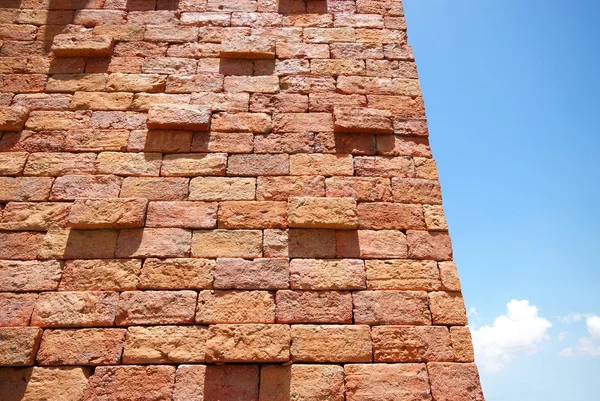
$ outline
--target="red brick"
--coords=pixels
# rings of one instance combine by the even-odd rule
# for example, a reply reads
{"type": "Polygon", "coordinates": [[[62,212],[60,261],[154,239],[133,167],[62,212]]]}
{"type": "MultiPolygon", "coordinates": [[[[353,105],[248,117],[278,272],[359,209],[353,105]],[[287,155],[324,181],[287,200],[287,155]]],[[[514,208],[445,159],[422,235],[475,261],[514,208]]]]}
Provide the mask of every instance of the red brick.
{"type": "Polygon", "coordinates": [[[180,26],[175,29],[169,25],[147,25],[144,34],[144,41],[159,42],[180,43],[197,41],[198,35],[198,28],[192,27],[186,27],[180,26]]]}
{"type": "Polygon", "coordinates": [[[359,221],[359,229],[376,230],[412,230],[410,229],[420,230],[425,229],[425,220],[422,207],[421,205],[375,202],[368,202],[366,203],[359,203],[357,207],[357,213],[359,221]]]}
{"type": "Polygon", "coordinates": [[[457,362],[468,362],[466,363],[474,362],[474,351],[473,346],[472,339],[469,327],[455,326],[450,328],[450,333],[452,342],[452,346],[454,353],[454,360],[457,362]]]}
{"type": "Polygon", "coordinates": [[[73,23],[87,27],[92,27],[97,25],[110,24],[125,24],[127,15],[124,11],[112,10],[77,10],[74,14],[73,23]]]}
{"type": "Polygon", "coordinates": [[[359,108],[346,108],[336,107],[334,111],[335,123],[335,132],[387,134],[393,133],[391,117],[391,112],[382,110],[359,108]]]}
{"type": "Polygon", "coordinates": [[[101,174],[112,174],[128,176],[159,176],[163,156],[159,153],[131,153],[109,152],[101,152],[95,161],[96,171],[101,174]]]}
{"type": "MultiPolygon", "coordinates": [[[[248,110],[250,94],[246,93],[218,93],[205,92],[201,93],[192,93],[191,98],[191,104],[197,104],[205,106],[210,106],[213,111],[218,112],[222,111],[229,112],[247,112],[248,110]]],[[[259,110],[252,110],[253,112],[257,112],[259,110]]]]}
{"type": "Polygon", "coordinates": [[[114,365],[120,363],[126,330],[122,329],[56,329],[52,330],[45,330],[40,349],[37,355],[37,360],[40,365],[45,366],[76,365],[114,365]]]}
{"type": "Polygon", "coordinates": [[[144,26],[136,24],[102,24],[94,27],[93,31],[92,31],[94,35],[101,35],[108,36],[112,37],[115,41],[139,41],[143,39],[144,26]]]}
{"type": "Polygon", "coordinates": [[[290,229],[288,233],[288,240],[287,238],[289,258],[335,258],[336,255],[335,230],[319,229],[290,229]]]}
{"type": "Polygon", "coordinates": [[[28,109],[21,107],[15,106],[13,107],[0,107],[0,131],[18,131],[22,130],[28,117],[29,113],[28,109]]]}
{"type": "Polygon", "coordinates": [[[428,139],[420,137],[406,137],[395,135],[391,135],[389,136],[379,136],[377,139],[377,152],[382,155],[389,156],[409,156],[431,158],[431,151],[428,139]]]}
{"type": "Polygon", "coordinates": [[[146,289],[165,290],[188,289],[205,289],[212,288],[215,261],[206,259],[188,259],[184,258],[168,259],[155,259],[149,258],[145,260],[139,279],[139,289],[146,289]]]}
{"type": "Polygon", "coordinates": [[[75,92],[70,105],[70,109],[81,110],[127,110],[131,106],[133,99],[133,94],[120,92],[111,93],[97,92],[75,92]]]}
{"type": "Polygon", "coordinates": [[[257,199],[262,200],[287,201],[289,197],[296,196],[325,197],[324,185],[326,180],[321,176],[280,176],[278,177],[258,177],[256,189],[257,193],[257,199]]]}
{"type": "Polygon", "coordinates": [[[442,261],[452,259],[452,245],[448,233],[444,232],[412,231],[407,231],[407,239],[409,250],[409,256],[414,259],[430,259],[442,261]]]}
{"type": "Polygon", "coordinates": [[[438,204],[442,203],[441,187],[438,181],[414,178],[392,178],[392,186],[395,201],[409,203],[438,204]]]}
{"type": "Polygon", "coordinates": [[[283,228],[287,228],[286,202],[257,201],[226,201],[220,203],[218,214],[218,224],[219,228],[230,229],[256,229],[283,228]]]}
{"type": "Polygon", "coordinates": [[[331,58],[336,59],[384,59],[384,52],[382,44],[374,43],[332,43],[330,46],[331,58]]]}
{"type": "Polygon", "coordinates": [[[194,232],[192,242],[191,256],[197,258],[256,258],[262,256],[262,232],[259,230],[222,230],[200,230],[194,232]]]}
{"type": "Polygon", "coordinates": [[[406,44],[406,32],[394,29],[366,29],[360,28],[356,30],[356,41],[366,43],[381,43],[385,44],[389,43],[398,44],[406,44]]]}
{"type": "Polygon", "coordinates": [[[356,201],[351,198],[322,198],[300,197],[291,197],[288,201],[288,223],[290,227],[307,228],[344,229],[355,229],[358,225],[358,218],[356,212],[356,201]]]}
{"type": "Polygon", "coordinates": [[[286,133],[289,132],[304,132],[308,131],[313,132],[326,132],[333,131],[333,120],[331,114],[325,113],[283,113],[274,115],[273,120],[273,131],[286,133]]]}
{"type": "Polygon", "coordinates": [[[71,228],[86,229],[117,228],[135,228],[144,226],[148,201],[140,198],[126,199],[120,199],[96,199],[76,200],[71,208],[69,215],[68,224],[71,228]]]}
{"type": "MultiPolygon", "coordinates": [[[[42,333],[42,329],[35,327],[0,327],[0,366],[30,366],[34,365],[35,359],[42,333]]],[[[3,392],[0,389],[0,394],[3,392]]]]}
{"type": "Polygon", "coordinates": [[[4,92],[30,93],[43,91],[46,85],[47,76],[42,74],[0,74],[0,87],[2,87],[4,92]]]}
{"type": "Polygon", "coordinates": [[[340,291],[301,291],[281,290],[276,293],[276,318],[278,323],[352,323],[352,300],[350,292],[340,291]]]}
{"type": "Polygon", "coordinates": [[[114,41],[111,36],[103,35],[75,34],[61,34],[54,37],[52,45],[52,52],[59,57],[110,57],[113,51],[114,41]]]}
{"type": "Polygon", "coordinates": [[[237,76],[230,76],[224,78],[224,91],[234,93],[242,92],[271,94],[279,92],[279,79],[275,76],[257,76],[253,77],[243,76],[235,77],[237,76]]]}
{"type": "Polygon", "coordinates": [[[304,259],[293,259],[290,263],[290,284],[292,289],[313,290],[353,290],[366,288],[365,262],[361,260],[350,259],[334,260],[304,259]]]}
{"type": "Polygon", "coordinates": [[[369,326],[355,324],[357,325],[293,325],[291,334],[292,338],[291,355],[293,362],[325,363],[372,362],[372,356],[371,335],[369,326]]]}
{"type": "Polygon", "coordinates": [[[344,401],[344,376],[342,367],[334,365],[296,365],[287,366],[276,366],[270,365],[261,367],[260,388],[260,401],[278,401],[285,397],[291,399],[340,401],[344,401]]]}
{"type": "Polygon", "coordinates": [[[126,129],[130,130],[145,129],[146,127],[147,113],[141,113],[117,111],[95,111],[90,122],[90,127],[102,129],[126,129]]]}
{"type": "Polygon", "coordinates": [[[454,356],[450,339],[450,335],[447,327],[433,326],[379,326],[372,329],[374,356],[375,362],[436,362],[453,361],[454,356]]]}
{"type": "Polygon", "coordinates": [[[123,185],[119,196],[125,198],[146,198],[151,201],[174,201],[185,200],[188,195],[188,189],[189,179],[185,178],[177,178],[163,177],[159,178],[141,177],[129,177],[123,180],[123,185]]]}
{"type": "Polygon", "coordinates": [[[190,131],[168,130],[136,130],[131,133],[128,140],[127,150],[131,152],[141,152],[174,153],[190,153],[193,133],[190,131]]]}
{"type": "Polygon", "coordinates": [[[287,76],[280,79],[281,92],[293,93],[297,93],[306,95],[314,93],[322,93],[335,92],[336,88],[336,80],[332,77],[323,77],[299,76],[295,76],[287,76]]]}
{"type": "Polygon", "coordinates": [[[427,228],[427,230],[432,231],[447,231],[448,227],[444,213],[443,207],[440,205],[423,205],[423,209],[427,228]]]}
{"type": "Polygon", "coordinates": [[[198,177],[191,180],[190,185],[190,191],[189,200],[213,201],[236,200],[252,200],[255,198],[256,184],[256,178],[236,178],[214,177],[198,177]]]}
{"type": "Polygon", "coordinates": [[[0,231],[0,259],[17,260],[35,260],[39,251],[42,247],[44,239],[44,234],[35,232],[8,232],[0,231]]]}
{"type": "Polygon", "coordinates": [[[165,155],[163,161],[161,171],[161,176],[175,176],[192,177],[201,175],[214,176],[218,176],[225,175],[226,171],[227,157],[226,153],[191,153],[189,154],[181,154],[165,155]]]}
{"type": "Polygon", "coordinates": [[[384,50],[385,58],[389,60],[393,60],[412,61],[414,60],[414,55],[411,46],[404,44],[405,45],[399,44],[384,44],[384,50]]]}
{"type": "Polygon", "coordinates": [[[165,57],[160,57],[156,58],[145,58],[141,67],[142,73],[157,74],[195,74],[197,67],[195,60],[183,58],[165,57]]]}
{"type": "Polygon", "coordinates": [[[257,135],[254,137],[254,153],[301,153],[312,152],[314,148],[314,133],[293,132],[295,133],[257,135]]]}
{"type": "Polygon", "coordinates": [[[143,229],[128,229],[120,231],[115,254],[117,258],[142,257],[158,257],[162,258],[177,257],[185,257],[189,256],[192,235],[191,231],[179,228],[147,228],[143,229]]]}
{"type": "Polygon", "coordinates": [[[254,146],[254,135],[251,133],[237,133],[219,132],[215,133],[203,132],[196,132],[194,135],[191,147],[191,152],[212,152],[235,153],[252,153],[254,146]]]}
{"type": "Polygon", "coordinates": [[[223,41],[220,56],[223,58],[236,58],[259,59],[271,59],[275,57],[275,41],[267,38],[255,37],[235,37],[230,39],[223,41]]]}
{"type": "Polygon", "coordinates": [[[216,13],[205,12],[201,13],[198,12],[194,13],[181,13],[181,22],[186,25],[201,26],[229,26],[231,23],[232,14],[228,13],[216,13]]]}
{"type": "Polygon", "coordinates": [[[71,260],[65,262],[59,289],[61,291],[118,291],[133,290],[137,289],[138,283],[138,278],[141,268],[141,260],[119,259],[97,259],[95,260],[71,260]]]}
{"type": "Polygon", "coordinates": [[[34,367],[27,369],[19,369],[13,368],[8,372],[6,367],[0,374],[2,377],[2,384],[9,384],[1,389],[3,397],[10,401],[17,400],[48,400],[55,399],[58,395],[62,401],[77,401],[81,400],[88,378],[91,373],[90,368],[74,367],[34,367]]]}
{"type": "Polygon", "coordinates": [[[49,230],[43,240],[43,245],[39,251],[38,257],[41,259],[109,259],[114,257],[117,238],[117,232],[113,230],[68,230],[49,230]],[[94,244],[94,248],[89,246],[90,242],[94,244]]]}
{"type": "Polygon", "coordinates": [[[428,302],[427,293],[423,291],[361,291],[353,293],[354,313],[354,320],[356,324],[382,325],[431,325],[431,314],[428,307],[428,302]]]}
{"type": "Polygon", "coordinates": [[[267,324],[275,322],[275,300],[272,293],[265,291],[225,291],[217,290],[215,291],[201,291],[198,300],[198,305],[196,311],[196,323],[203,324],[233,324],[240,323],[247,324],[251,323],[258,324],[263,323],[267,324]]]}
{"type": "MultiPolygon", "coordinates": [[[[423,98],[419,97],[411,96],[376,95],[375,95],[367,94],[368,105],[370,108],[388,110],[394,114],[394,127],[396,131],[397,121],[405,122],[407,118],[422,118],[425,116],[425,112],[423,98]]],[[[404,126],[401,124],[398,128],[401,134],[404,130],[404,126]]],[[[414,92],[416,94],[416,88],[414,92]]]]}
{"type": "MultiPolygon", "coordinates": [[[[107,76],[105,74],[97,73],[89,73],[87,74],[54,74],[48,79],[48,83],[46,89],[47,92],[74,92],[78,91],[99,92],[106,89],[107,76]]],[[[120,92],[129,92],[126,90],[114,90],[120,92]]],[[[62,114],[55,114],[55,116],[59,116],[62,114]]]]}
{"type": "Polygon", "coordinates": [[[164,105],[159,104],[150,106],[147,125],[151,129],[164,129],[187,130],[200,130],[204,131],[209,129],[211,115],[210,108],[192,105],[164,105]]]}
{"type": "Polygon", "coordinates": [[[288,325],[271,324],[265,325],[247,324],[245,325],[215,325],[209,327],[209,339],[206,345],[206,356],[207,362],[253,362],[257,363],[274,362],[285,362],[289,360],[290,336],[290,329],[288,325]]]}
{"type": "Polygon", "coordinates": [[[0,260],[0,291],[13,292],[38,291],[54,291],[58,289],[58,284],[61,279],[61,273],[62,269],[59,261],[18,261],[0,260]]]}
{"type": "Polygon", "coordinates": [[[291,42],[281,42],[276,44],[277,59],[296,58],[321,59],[325,59],[329,58],[329,48],[327,44],[310,44],[291,42]]]}
{"type": "Polygon", "coordinates": [[[211,400],[234,401],[256,401],[258,397],[259,369],[257,365],[225,365],[221,366],[215,365],[180,365],[177,370],[176,381],[173,397],[173,401],[190,401],[211,400]]]}
{"type": "Polygon", "coordinates": [[[183,324],[192,323],[194,319],[197,294],[195,291],[130,291],[122,292],[119,299],[119,308],[116,318],[116,324],[120,326],[124,326],[140,324],[183,324]]]}
{"type": "Polygon", "coordinates": [[[468,322],[464,300],[460,292],[431,292],[429,295],[429,301],[433,322],[433,324],[440,325],[457,325],[461,326],[469,324],[468,322]]]}
{"type": "Polygon", "coordinates": [[[113,326],[117,311],[118,293],[114,292],[47,292],[41,294],[36,302],[31,319],[31,325],[42,327],[84,327],[113,326]]]}
{"type": "Polygon", "coordinates": [[[365,177],[330,177],[325,180],[327,197],[350,197],[354,198],[359,202],[374,202],[381,201],[388,202],[392,200],[391,184],[389,178],[365,177]]]}
{"type": "Polygon", "coordinates": [[[446,261],[442,262],[438,262],[442,284],[445,290],[452,291],[461,292],[461,285],[460,280],[458,274],[457,268],[454,262],[450,261],[446,261]]]}
{"type": "Polygon", "coordinates": [[[365,71],[365,63],[361,60],[351,60],[329,59],[323,59],[321,60],[317,59],[315,60],[311,60],[311,73],[317,75],[331,76],[346,75],[364,75],[365,71]]]}
{"type": "Polygon", "coordinates": [[[52,94],[37,93],[33,94],[19,94],[14,97],[12,101],[13,106],[25,107],[31,110],[67,110],[72,99],[72,95],[64,94],[52,94]]]}
{"type": "Polygon", "coordinates": [[[352,176],[354,173],[353,159],[351,155],[309,154],[295,154],[290,156],[290,173],[293,175],[309,175],[338,176],[352,176]]]}
{"type": "Polygon", "coordinates": [[[5,230],[20,230],[43,231],[58,228],[65,228],[71,205],[66,203],[11,202],[6,205],[0,221],[0,229],[5,230]]]}
{"type": "Polygon", "coordinates": [[[188,94],[175,94],[153,93],[136,93],[134,97],[131,107],[132,110],[137,111],[148,111],[151,106],[159,104],[167,104],[171,105],[182,104],[189,104],[192,96],[188,94]]]}
{"type": "MultiPolygon", "coordinates": [[[[63,201],[74,200],[80,198],[113,198],[118,197],[123,182],[123,178],[110,175],[69,175],[58,177],[54,182],[50,196],[50,199],[54,201],[63,201]]],[[[42,180],[35,178],[30,178],[30,180],[42,180]]]]}
{"type": "Polygon", "coordinates": [[[259,259],[249,260],[227,257],[217,259],[214,277],[214,288],[219,289],[234,289],[273,290],[289,288],[289,262],[285,259],[259,259]]]}
{"type": "Polygon", "coordinates": [[[223,92],[223,76],[220,74],[199,74],[197,75],[170,75],[167,80],[166,87],[166,93],[183,93],[206,92],[223,92]]]}
{"type": "Polygon", "coordinates": [[[389,289],[402,290],[440,290],[441,283],[437,265],[434,261],[420,261],[396,259],[394,260],[369,260],[365,262],[368,288],[372,290],[385,290],[389,289]]]}
{"type": "Polygon", "coordinates": [[[262,113],[218,113],[213,115],[212,122],[212,130],[223,132],[241,132],[264,133],[270,132],[271,128],[271,118],[269,115],[262,113]]]}
{"type": "MultiPolygon", "coordinates": [[[[414,177],[414,167],[413,160],[409,157],[404,157],[400,156],[396,157],[374,156],[359,156],[354,158],[354,166],[357,176],[398,177],[414,177]]],[[[416,204],[421,202],[412,202],[416,204]]]]}
{"type": "MultiPolygon", "coordinates": [[[[290,172],[290,156],[287,154],[253,154],[251,155],[230,155],[228,159],[227,171],[227,175],[234,176],[265,176],[288,175],[290,172]]],[[[292,157],[297,156],[301,155],[292,155],[292,157]]]]}
{"type": "Polygon", "coordinates": [[[308,28],[304,29],[304,38],[307,43],[324,43],[347,42],[355,42],[355,33],[354,28],[344,27],[342,28],[308,28]]]}
{"type": "Polygon", "coordinates": [[[451,363],[427,363],[432,394],[435,400],[444,401],[484,401],[484,396],[482,392],[477,367],[473,364],[451,363]]]}
{"type": "Polygon", "coordinates": [[[333,112],[335,107],[366,107],[367,103],[366,96],[358,94],[349,95],[336,93],[309,93],[310,112],[333,112]]]}
{"type": "Polygon", "coordinates": [[[20,294],[10,293],[0,293],[0,327],[5,326],[28,326],[33,309],[39,294],[29,293],[20,294]]]}
{"type": "Polygon", "coordinates": [[[218,205],[215,203],[193,202],[151,202],[148,207],[148,215],[146,221],[146,227],[167,227],[190,228],[215,228],[217,223],[216,214],[218,205]]]}
{"type": "Polygon", "coordinates": [[[28,159],[23,174],[27,176],[57,176],[80,173],[94,173],[94,163],[96,159],[96,154],[92,153],[31,153],[28,159]]]}
{"type": "Polygon", "coordinates": [[[94,373],[90,378],[84,394],[83,401],[116,401],[123,400],[144,399],[150,401],[158,401],[167,400],[171,398],[174,387],[175,373],[176,368],[173,366],[105,366],[96,368],[94,373]]]}
{"type": "Polygon", "coordinates": [[[367,259],[390,258],[407,258],[407,248],[406,235],[400,231],[392,230],[360,230],[356,231],[336,231],[336,253],[338,258],[362,258],[367,259]]]}
{"type": "Polygon", "coordinates": [[[205,362],[205,345],[208,335],[208,328],[200,326],[156,326],[154,327],[128,327],[127,334],[124,346],[123,359],[123,364],[150,364],[187,363],[205,362]]]}
{"type": "MultiPolygon", "coordinates": [[[[401,399],[406,400],[431,400],[427,370],[424,364],[346,364],[344,368],[346,383],[346,401],[368,401],[372,399],[372,395],[376,394],[383,400],[401,399]]],[[[384,3],[379,1],[372,1],[372,3],[384,3]]]]}
{"type": "Polygon", "coordinates": [[[144,74],[129,74],[115,73],[109,75],[106,87],[108,91],[119,92],[161,92],[165,90],[166,80],[166,76],[162,75],[144,74]]]}

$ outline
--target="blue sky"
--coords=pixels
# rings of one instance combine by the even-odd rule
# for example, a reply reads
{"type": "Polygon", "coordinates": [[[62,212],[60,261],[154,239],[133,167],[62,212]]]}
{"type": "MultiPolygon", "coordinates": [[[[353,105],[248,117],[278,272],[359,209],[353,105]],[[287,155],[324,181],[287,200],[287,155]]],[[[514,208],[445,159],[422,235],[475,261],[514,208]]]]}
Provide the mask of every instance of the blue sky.
{"type": "Polygon", "coordinates": [[[600,2],[593,0],[504,0],[404,0],[409,40],[415,52],[429,120],[432,147],[440,172],[446,213],[468,308],[476,309],[469,317],[477,342],[477,356],[487,401],[561,401],[600,399],[596,386],[600,370],[600,179],[600,2]]]}

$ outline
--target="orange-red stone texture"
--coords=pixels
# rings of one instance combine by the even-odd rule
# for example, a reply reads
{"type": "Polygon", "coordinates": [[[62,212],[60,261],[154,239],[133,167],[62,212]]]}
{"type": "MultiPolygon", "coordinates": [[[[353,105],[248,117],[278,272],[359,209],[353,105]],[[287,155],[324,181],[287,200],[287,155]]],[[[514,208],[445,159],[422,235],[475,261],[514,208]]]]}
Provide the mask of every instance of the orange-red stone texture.
{"type": "Polygon", "coordinates": [[[131,400],[160,401],[483,401],[461,289],[453,256],[414,57],[409,45],[401,0],[1,0],[0,5],[0,400],[120,401],[131,400]]]}

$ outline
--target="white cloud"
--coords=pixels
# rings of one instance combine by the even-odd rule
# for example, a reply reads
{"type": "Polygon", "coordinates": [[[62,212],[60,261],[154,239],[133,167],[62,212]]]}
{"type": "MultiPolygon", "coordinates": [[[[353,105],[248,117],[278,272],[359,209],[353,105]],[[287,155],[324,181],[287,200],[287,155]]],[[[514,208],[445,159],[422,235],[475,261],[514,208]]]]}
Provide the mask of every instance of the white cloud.
{"type": "Polygon", "coordinates": [[[507,304],[508,314],[497,317],[492,326],[484,326],[480,328],[472,329],[473,339],[477,361],[486,370],[492,372],[499,372],[512,360],[518,356],[534,354],[540,350],[542,341],[547,338],[547,330],[553,325],[543,317],[538,316],[539,309],[525,300],[520,301],[512,300],[507,304]]]}
{"type": "Polygon", "coordinates": [[[569,332],[562,331],[564,332],[560,332],[558,336],[558,340],[561,341],[562,341],[567,337],[568,333],[569,332]]]}
{"type": "Polygon", "coordinates": [[[588,313],[586,314],[575,312],[570,312],[568,315],[562,316],[557,317],[557,320],[561,323],[566,324],[570,324],[578,322],[585,318],[589,317],[594,315],[588,313]]]}
{"type": "Polygon", "coordinates": [[[471,316],[478,322],[480,321],[480,317],[475,307],[470,307],[468,311],[468,314],[471,316]]]}
{"type": "Polygon", "coordinates": [[[575,354],[574,353],[572,348],[564,348],[564,349],[560,351],[559,356],[564,357],[571,357],[575,354]]]}
{"type": "Polygon", "coordinates": [[[589,337],[583,337],[579,339],[577,349],[580,354],[598,357],[600,357],[600,317],[593,315],[586,317],[586,324],[589,337]]]}

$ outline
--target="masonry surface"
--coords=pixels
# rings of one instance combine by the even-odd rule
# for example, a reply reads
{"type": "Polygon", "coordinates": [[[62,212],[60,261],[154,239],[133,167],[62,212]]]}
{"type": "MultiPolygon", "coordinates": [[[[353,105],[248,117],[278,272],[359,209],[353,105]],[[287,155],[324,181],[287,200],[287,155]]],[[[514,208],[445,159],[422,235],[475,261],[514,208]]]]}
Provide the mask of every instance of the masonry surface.
{"type": "Polygon", "coordinates": [[[393,0],[1,0],[0,15],[0,399],[4,401],[343,401],[483,401],[463,299],[444,214],[436,166],[429,147],[427,122],[413,54],[408,44],[402,2],[393,0]]]}

